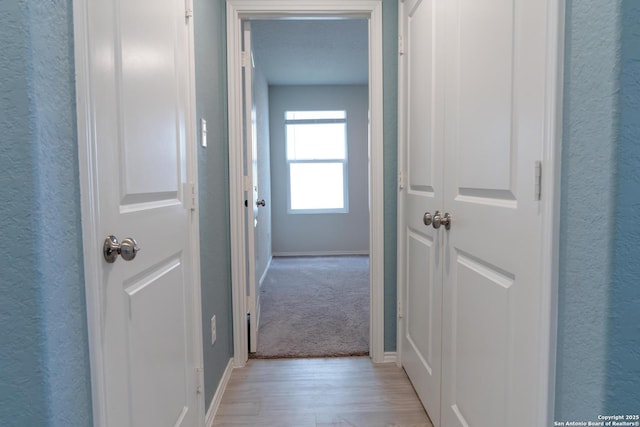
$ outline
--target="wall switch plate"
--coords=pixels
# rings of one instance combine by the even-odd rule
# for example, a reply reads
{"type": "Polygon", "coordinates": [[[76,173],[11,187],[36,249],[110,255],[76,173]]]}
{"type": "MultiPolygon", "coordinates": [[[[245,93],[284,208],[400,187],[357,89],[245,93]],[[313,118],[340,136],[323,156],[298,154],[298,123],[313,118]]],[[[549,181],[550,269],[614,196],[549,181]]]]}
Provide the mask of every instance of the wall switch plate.
{"type": "Polygon", "coordinates": [[[211,319],[211,345],[214,345],[217,336],[216,329],[216,317],[214,314],[213,317],[211,319]]]}

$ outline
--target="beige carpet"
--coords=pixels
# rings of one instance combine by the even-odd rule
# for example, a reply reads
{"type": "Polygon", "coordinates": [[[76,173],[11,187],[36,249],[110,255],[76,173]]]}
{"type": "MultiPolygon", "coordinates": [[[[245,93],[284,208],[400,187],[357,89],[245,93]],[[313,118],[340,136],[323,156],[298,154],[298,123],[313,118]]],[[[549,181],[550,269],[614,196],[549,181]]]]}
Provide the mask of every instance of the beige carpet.
{"type": "Polygon", "coordinates": [[[369,258],[365,256],[330,256],[326,257],[290,257],[274,258],[261,289],[261,315],[257,351],[250,357],[259,358],[308,357],[327,357],[367,355],[369,347],[369,258]]]}

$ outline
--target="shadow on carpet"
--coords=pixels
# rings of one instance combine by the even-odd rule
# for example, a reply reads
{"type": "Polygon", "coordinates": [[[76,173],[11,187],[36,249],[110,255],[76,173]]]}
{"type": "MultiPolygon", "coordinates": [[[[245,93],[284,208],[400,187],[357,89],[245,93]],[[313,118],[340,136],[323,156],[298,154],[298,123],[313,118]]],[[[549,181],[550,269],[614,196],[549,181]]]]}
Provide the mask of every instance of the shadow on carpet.
{"type": "Polygon", "coordinates": [[[273,259],[260,291],[261,316],[259,328],[257,352],[251,354],[251,358],[284,358],[362,356],[369,354],[369,256],[327,256],[323,257],[279,257],[273,259]]]}

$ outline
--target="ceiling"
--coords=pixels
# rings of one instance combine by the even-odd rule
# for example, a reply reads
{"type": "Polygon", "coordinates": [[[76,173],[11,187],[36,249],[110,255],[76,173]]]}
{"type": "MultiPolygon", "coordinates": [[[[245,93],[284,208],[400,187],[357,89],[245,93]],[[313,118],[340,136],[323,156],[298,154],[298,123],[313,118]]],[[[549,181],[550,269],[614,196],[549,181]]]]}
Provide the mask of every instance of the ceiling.
{"type": "Polygon", "coordinates": [[[364,19],[274,19],[251,21],[252,41],[256,66],[261,69],[269,85],[316,85],[339,84],[368,84],[368,21],[364,19]]]}

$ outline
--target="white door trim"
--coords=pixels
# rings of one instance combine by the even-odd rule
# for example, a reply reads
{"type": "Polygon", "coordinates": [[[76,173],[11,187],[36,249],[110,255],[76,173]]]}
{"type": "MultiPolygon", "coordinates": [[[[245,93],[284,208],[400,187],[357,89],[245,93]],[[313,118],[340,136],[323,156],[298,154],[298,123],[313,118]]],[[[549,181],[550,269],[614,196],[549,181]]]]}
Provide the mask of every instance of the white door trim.
{"type": "Polygon", "coordinates": [[[541,252],[543,285],[541,289],[543,306],[540,314],[541,318],[540,323],[543,329],[539,349],[539,405],[538,419],[545,420],[551,426],[555,409],[558,293],[560,227],[559,220],[561,203],[562,115],[563,107],[565,9],[565,0],[548,0],[548,11],[546,87],[546,125],[543,144],[543,176],[541,188],[542,202],[542,239],[541,252]]]}
{"type": "Polygon", "coordinates": [[[241,47],[241,20],[247,18],[293,16],[332,16],[362,17],[369,19],[369,86],[370,130],[370,233],[370,356],[375,363],[384,362],[384,232],[383,153],[383,103],[382,48],[382,4],[380,0],[227,0],[227,33],[229,128],[230,209],[234,356],[234,366],[243,367],[248,359],[246,321],[246,291],[244,214],[242,132],[242,108],[241,47]]]}
{"type": "MultiPolygon", "coordinates": [[[[98,195],[96,153],[95,141],[92,134],[91,82],[89,69],[89,57],[88,0],[73,0],[73,16],[77,114],[79,175],[81,194],[81,210],[83,245],[83,258],[91,380],[93,419],[93,427],[107,427],[106,398],[106,374],[104,367],[103,325],[104,321],[100,272],[100,266],[103,261],[100,250],[104,236],[97,235],[97,219],[100,213],[97,209],[98,195]]],[[[194,350],[197,373],[199,384],[203,384],[203,348],[201,302],[199,227],[199,214],[197,208],[193,215],[189,235],[190,242],[193,253],[192,262],[194,286],[193,291],[193,342],[197,346],[194,350]]],[[[190,19],[187,38],[189,86],[188,91],[188,104],[185,112],[186,120],[187,179],[194,184],[197,198],[197,153],[195,111],[195,76],[193,23],[190,19]]],[[[198,419],[204,422],[205,412],[204,394],[200,393],[196,408],[198,419]]]]}
{"type": "Polygon", "coordinates": [[[200,387],[199,397],[197,403],[197,418],[204,423],[206,412],[206,408],[204,384],[204,353],[202,303],[201,289],[202,285],[201,278],[199,213],[198,156],[196,97],[195,60],[195,39],[193,17],[190,17],[187,37],[188,65],[188,96],[186,113],[187,167],[187,178],[193,189],[193,207],[189,239],[191,246],[194,287],[193,292],[193,341],[196,345],[194,361],[197,365],[197,380],[200,387]]]}
{"type": "MultiPolygon", "coordinates": [[[[559,238],[560,196],[562,129],[562,110],[563,88],[565,0],[548,0],[547,59],[546,80],[547,84],[545,98],[546,122],[543,145],[543,169],[541,215],[543,231],[541,249],[541,254],[544,282],[541,287],[543,305],[540,315],[540,324],[542,328],[541,340],[539,348],[539,366],[531,367],[539,372],[538,420],[547,420],[547,424],[551,424],[554,416],[557,333],[557,319],[559,238]]],[[[404,266],[406,262],[405,244],[403,238],[403,232],[405,228],[403,207],[401,202],[402,178],[405,173],[403,159],[405,154],[404,141],[406,134],[405,126],[406,116],[406,94],[404,90],[406,68],[403,61],[399,59],[398,106],[398,164],[399,178],[398,209],[397,306],[397,364],[401,367],[402,361],[403,306],[406,284],[404,266]]],[[[399,34],[404,36],[404,28],[402,8],[408,6],[402,0],[399,4],[399,34]]],[[[402,38],[399,45],[400,55],[402,55],[402,38]]]]}

